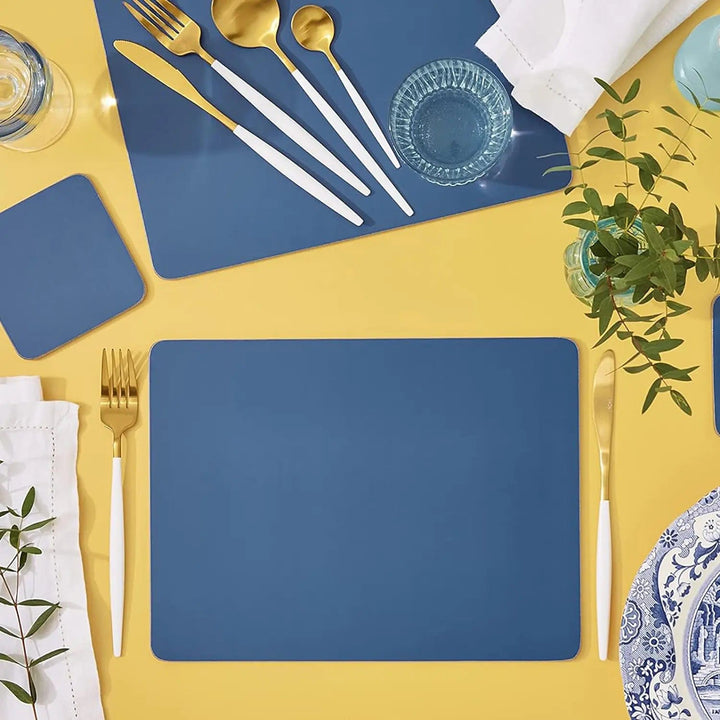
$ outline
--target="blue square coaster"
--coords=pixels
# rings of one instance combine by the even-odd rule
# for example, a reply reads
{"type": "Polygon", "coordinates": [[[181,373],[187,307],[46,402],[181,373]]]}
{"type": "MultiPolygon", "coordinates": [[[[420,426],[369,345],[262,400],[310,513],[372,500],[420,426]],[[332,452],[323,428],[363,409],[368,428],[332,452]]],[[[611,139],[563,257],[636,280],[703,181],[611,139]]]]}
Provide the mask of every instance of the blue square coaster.
{"type": "Polygon", "coordinates": [[[35,359],[63,345],[140,302],[145,292],[144,283],[123,242],[88,178],[78,175],[67,178],[0,214],[3,280],[0,284],[0,320],[18,353],[26,359],[35,359]]]}

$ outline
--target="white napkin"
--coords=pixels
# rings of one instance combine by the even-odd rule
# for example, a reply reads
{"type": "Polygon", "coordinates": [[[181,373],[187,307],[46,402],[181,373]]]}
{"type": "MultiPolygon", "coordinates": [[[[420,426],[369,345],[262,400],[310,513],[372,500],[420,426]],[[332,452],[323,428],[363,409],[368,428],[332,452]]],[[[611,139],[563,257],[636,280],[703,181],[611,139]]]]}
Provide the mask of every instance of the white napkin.
{"type": "MultiPolygon", "coordinates": [[[[99,680],[92,646],[79,541],[79,508],[76,472],[78,407],[69,402],[43,402],[39,378],[0,378],[0,460],[0,509],[7,505],[19,509],[29,488],[34,486],[37,494],[36,507],[28,519],[55,516],[57,520],[36,532],[36,543],[43,551],[42,555],[32,556],[20,587],[20,595],[25,598],[37,598],[60,603],[62,607],[35,636],[28,641],[30,655],[35,658],[60,647],[68,647],[69,651],[37,667],[35,675],[39,699],[38,720],[103,720],[99,680]]],[[[0,718],[17,720],[33,717],[30,708],[21,704],[5,687],[0,686],[0,718]]],[[[22,668],[0,661],[0,677],[28,687],[22,668]]],[[[20,642],[6,635],[0,635],[0,652],[17,656],[20,642]]],[[[0,605],[0,625],[13,629],[16,625],[13,608],[0,605]]],[[[40,613],[43,608],[24,608],[24,626],[40,613]]],[[[10,516],[0,517],[0,526],[7,527],[10,516]]],[[[4,549],[0,560],[8,562],[4,549]]]]}
{"type": "MultiPolygon", "coordinates": [[[[492,0],[500,16],[499,20],[477,41],[477,47],[493,60],[514,88],[513,95],[517,102],[545,119],[567,135],[572,133],[603,91],[592,79],[597,76],[611,83],[622,75],[678,25],[703,4],[704,0],[561,0],[492,0]]],[[[663,72],[673,73],[669,65],[663,72]]]]}

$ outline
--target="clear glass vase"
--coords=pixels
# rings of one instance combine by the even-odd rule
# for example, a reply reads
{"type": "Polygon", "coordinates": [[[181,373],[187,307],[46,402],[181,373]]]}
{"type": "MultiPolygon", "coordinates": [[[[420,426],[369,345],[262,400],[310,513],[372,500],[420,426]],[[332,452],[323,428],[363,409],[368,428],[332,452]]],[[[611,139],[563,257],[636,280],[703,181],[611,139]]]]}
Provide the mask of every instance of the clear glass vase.
{"type": "MultiPolygon", "coordinates": [[[[590,250],[597,241],[597,234],[595,230],[580,230],[577,239],[567,247],[564,254],[565,276],[571,292],[585,303],[590,304],[590,299],[601,277],[595,274],[590,270],[590,266],[595,263],[595,257],[590,250]]],[[[620,236],[623,232],[627,232],[637,239],[641,249],[647,247],[641,221],[638,217],[628,230],[621,229],[616,223],[614,218],[605,218],[598,222],[599,229],[606,230],[616,237],[620,236]]],[[[627,306],[633,305],[633,289],[631,288],[615,295],[616,302],[620,305],[627,306]]]]}

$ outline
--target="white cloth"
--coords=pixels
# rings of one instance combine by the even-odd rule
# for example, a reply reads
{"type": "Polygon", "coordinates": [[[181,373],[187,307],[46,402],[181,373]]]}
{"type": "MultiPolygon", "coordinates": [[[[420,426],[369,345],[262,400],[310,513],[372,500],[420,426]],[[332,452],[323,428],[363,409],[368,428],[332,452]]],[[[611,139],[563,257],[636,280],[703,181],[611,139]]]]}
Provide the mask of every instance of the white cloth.
{"type": "MultiPolygon", "coordinates": [[[[67,402],[43,402],[39,378],[0,378],[0,496],[0,510],[7,506],[19,509],[29,488],[36,487],[36,507],[26,521],[55,516],[56,521],[35,532],[35,539],[44,554],[31,557],[20,585],[20,595],[24,598],[38,598],[61,604],[61,608],[28,643],[30,656],[35,658],[60,647],[68,647],[69,651],[37,667],[35,674],[39,699],[38,720],[103,720],[99,681],[92,645],[79,540],[79,509],[76,468],[78,421],[78,406],[67,402]]],[[[32,712],[0,685],[0,719],[7,720],[32,716],[32,712]]],[[[1,661],[0,677],[28,687],[22,668],[1,661]]],[[[21,644],[14,638],[0,634],[0,652],[16,657],[21,644]]],[[[0,625],[13,629],[17,625],[12,607],[0,605],[0,625]]],[[[23,616],[24,629],[44,608],[26,607],[23,616]]],[[[6,537],[1,544],[0,561],[8,562],[6,537]]],[[[8,527],[11,516],[0,517],[0,526],[8,527]]]]}
{"type": "MultiPolygon", "coordinates": [[[[571,134],[594,104],[602,91],[592,78],[597,77],[612,83],[706,1],[703,0],[544,0],[492,0],[500,18],[478,41],[476,46],[493,60],[514,88],[513,95],[517,102],[545,119],[567,135],[571,134]]],[[[672,69],[668,66],[664,72],[671,73],[672,69]]]]}

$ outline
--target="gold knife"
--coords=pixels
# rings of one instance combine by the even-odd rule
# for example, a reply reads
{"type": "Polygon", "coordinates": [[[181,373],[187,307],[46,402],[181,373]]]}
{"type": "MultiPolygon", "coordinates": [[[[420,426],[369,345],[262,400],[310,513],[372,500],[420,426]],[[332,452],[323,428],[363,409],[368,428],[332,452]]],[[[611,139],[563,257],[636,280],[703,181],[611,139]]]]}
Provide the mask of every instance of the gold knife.
{"type": "Polygon", "coordinates": [[[143,46],[127,41],[116,41],[113,46],[125,57],[154,78],[191,102],[215,118],[263,159],[294,183],[328,207],[356,226],[363,225],[363,219],[343,201],[317,180],[284,154],[242,126],[233,121],[204,98],[183,74],[158,55],[143,46]]]}
{"type": "Polygon", "coordinates": [[[594,417],[600,457],[601,481],[601,490],[598,525],[596,565],[596,600],[598,651],[600,660],[607,660],[611,601],[612,573],[612,551],[610,513],[609,488],[614,406],[615,378],[616,365],[613,350],[608,350],[603,354],[595,374],[594,383],[594,417]]]}

